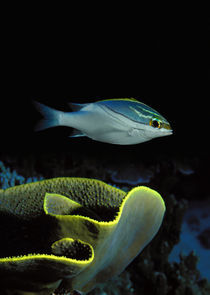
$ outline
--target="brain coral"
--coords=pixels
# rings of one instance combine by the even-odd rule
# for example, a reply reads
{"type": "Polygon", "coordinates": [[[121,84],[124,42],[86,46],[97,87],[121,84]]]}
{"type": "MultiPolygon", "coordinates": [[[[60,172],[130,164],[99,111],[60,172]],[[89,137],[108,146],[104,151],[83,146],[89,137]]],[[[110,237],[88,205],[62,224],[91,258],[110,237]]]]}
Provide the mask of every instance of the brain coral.
{"type": "Polygon", "coordinates": [[[122,272],[125,268],[153,238],[161,225],[165,210],[164,202],[160,195],[155,191],[146,187],[137,187],[126,193],[99,180],[79,178],[55,178],[9,188],[5,190],[0,190],[0,231],[1,237],[0,270],[0,294],[31,294],[48,295],[52,292],[62,294],[76,290],[87,293],[97,285],[122,272]]]}

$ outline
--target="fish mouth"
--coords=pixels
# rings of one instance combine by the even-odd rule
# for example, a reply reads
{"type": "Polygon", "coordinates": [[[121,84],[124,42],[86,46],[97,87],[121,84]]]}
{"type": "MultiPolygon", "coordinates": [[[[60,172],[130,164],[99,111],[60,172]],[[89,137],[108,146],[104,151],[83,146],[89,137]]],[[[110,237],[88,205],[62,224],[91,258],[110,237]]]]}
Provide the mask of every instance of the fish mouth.
{"type": "Polygon", "coordinates": [[[164,134],[165,135],[169,135],[173,134],[173,131],[170,124],[167,122],[168,123],[163,123],[162,125],[162,129],[161,130],[164,134]]]}
{"type": "Polygon", "coordinates": [[[171,129],[162,129],[162,134],[163,136],[172,135],[173,134],[173,130],[171,129]]]}

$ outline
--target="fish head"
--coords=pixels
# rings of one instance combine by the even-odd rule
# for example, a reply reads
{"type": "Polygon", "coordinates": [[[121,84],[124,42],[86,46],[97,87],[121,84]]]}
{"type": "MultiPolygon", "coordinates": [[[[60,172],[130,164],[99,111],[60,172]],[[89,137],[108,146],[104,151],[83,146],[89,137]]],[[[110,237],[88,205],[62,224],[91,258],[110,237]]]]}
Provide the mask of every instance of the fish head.
{"type": "MultiPolygon", "coordinates": [[[[140,143],[145,142],[154,138],[170,135],[172,134],[172,129],[169,123],[162,115],[152,108],[145,104],[137,100],[133,99],[111,99],[97,102],[97,104],[105,110],[106,114],[109,113],[108,120],[109,132],[106,133],[109,137],[106,138],[106,142],[118,144],[136,144],[140,143]]],[[[105,132],[101,133],[104,137],[105,132]]],[[[104,138],[100,141],[105,141],[104,138]]]]}
{"type": "Polygon", "coordinates": [[[173,131],[169,122],[159,113],[155,110],[148,106],[142,103],[136,101],[135,105],[129,106],[129,107],[132,112],[133,119],[136,123],[136,128],[142,131],[138,134],[140,134],[140,136],[144,135],[145,141],[148,140],[159,137],[171,135],[173,131]]]}
{"type": "Polygon", "coordinates": [[[148,137],[154,138],[159,137],[171,135],[173,132],[173,131],[170,124],[169,123],[164,117],[160,116],[154,116],[156,115],[152,116],[150,117],[152,118],[148,118],[148,121],[145,128],[145,134],[149,136],[148,137]]]}

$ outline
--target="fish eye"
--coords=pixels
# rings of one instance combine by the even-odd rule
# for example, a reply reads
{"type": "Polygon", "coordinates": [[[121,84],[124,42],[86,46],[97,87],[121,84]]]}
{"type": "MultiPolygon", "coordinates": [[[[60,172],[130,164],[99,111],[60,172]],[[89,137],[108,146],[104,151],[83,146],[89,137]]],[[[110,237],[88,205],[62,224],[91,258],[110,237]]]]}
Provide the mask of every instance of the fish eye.
{"type": "Polygon", "coordinates": [[[159,120],[154,118],[150,121],[150,126],[154,127],[155,128],[161,128],[161,124],[159,120]]]}

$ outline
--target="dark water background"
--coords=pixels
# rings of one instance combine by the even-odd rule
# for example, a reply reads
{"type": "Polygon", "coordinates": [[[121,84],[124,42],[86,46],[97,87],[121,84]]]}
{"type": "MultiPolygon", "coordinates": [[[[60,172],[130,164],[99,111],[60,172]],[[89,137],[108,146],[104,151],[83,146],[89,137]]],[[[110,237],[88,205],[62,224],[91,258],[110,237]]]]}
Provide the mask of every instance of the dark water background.
{"type": "Polygon", "coordinates": [[[139,24],[139,18],[128,16],[115,27],[105,25],[99,32],[93,35],[83,27],[79,32],[69,25],[68,34],[55,36],[55,32],[45,31],[43,37],[37,36],[32,29],[29,34],[21,34],[22,30],[13,29],[8,35],[6,45],[8,49],[4,58],[6,66],[3,72],[0,112],[0,160],[23,176],[32,176],[35,166],[36,172],[46,177],[65,175],[71,168],[72,162],[78,176],[98,177],[108,168],[103,163],[111,164],[122,173],[140,167],[160,167],[158,178],[153,180],[152,186],[166,196],[171,192],[177,199],[200,200],[209,198],[209,167],[210,163],[209,146],[210,123],[209,98],[209,39],[210,27],[208,21],[198,20],[196,16],[187,14],[172,16],[168,13],[164,18],[157,15],[155,19],[151,17],[146,22],[139,24]],[[64,127],[55,128],[36,133],[34,127],[40,116],[31,104],[33,99],[60,110],[69,111],[67,102],[84,103],[92,102],[102,99],[133,97],[157,110],[170,122],[174,132],[172,136],[160,138],[139,145],[127,146],[112,145],[95,141],[85,137],[79,138],[68,138],[72,130],[64,127]],[[194,175],[184,176],[173,170],[180,162],[196,168],[194,175]],[[97,167],[88,167],[89,164],[97,167]]]}
{"type": "Polygon", "coordinates": [[[113,28],[112,34],[108,34],[109,28],[104,25],[99,34],[86,34],[84,30],[79,33],[71,27],[70,38],[66,37],[52,44],[52,35],[46,34],[46,40],[37,38],[33,35],[16,34],[15,29],[10,37],[11,47],[8,42],[7,62],[2,83],[2,91],[0,113],[1,151],[6,151],[26,153],[34,153],[45,150],[65,151],[74,150],[84,153],[89,149],[94,153],[103,151],[108,158],[113,153],[127,155],[131,154],[148,156],[160,153],[174,155],[180,154],[187,155],[193,154],[208,155],[209,149],[209,89],[208,56],[209,26],[206,20],[201,21],[194,17],[180,13],[176,16],[152,17],[142,24],[135,18],[128,24],[125,20],[118,29],[113,28]],[[161,138],[154,141],[135,146],[113,146],[92,141],[86,138],[78,139],[68,139],[69,130],[64,128],[53,130],[42,133],[34,133],[33,128],[39,116],[31,104],[31,100],[36,99],[51,106],[68,111],[67,102],[74,102],[85,103],[103,99],[133,97],[147,104],[157,110],[168,119],[174,130],[174,135],[167,138],[161,138]],[[65,44],[68,38],[69,44],[65,44]]]}

